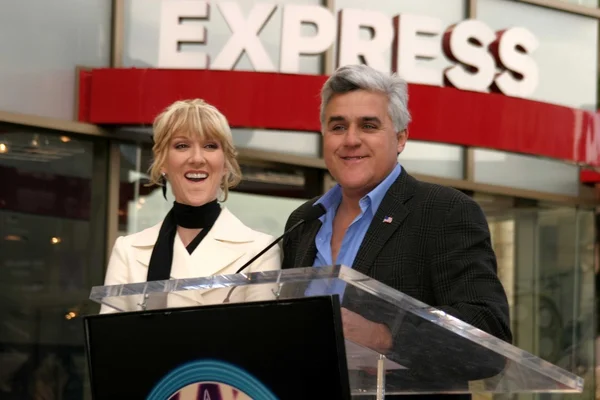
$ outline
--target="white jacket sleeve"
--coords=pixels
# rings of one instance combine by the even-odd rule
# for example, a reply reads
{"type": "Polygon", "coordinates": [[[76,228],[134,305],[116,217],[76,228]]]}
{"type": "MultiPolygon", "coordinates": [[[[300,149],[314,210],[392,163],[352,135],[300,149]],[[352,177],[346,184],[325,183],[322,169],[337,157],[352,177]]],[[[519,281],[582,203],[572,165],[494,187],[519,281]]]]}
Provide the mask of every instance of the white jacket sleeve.
{"type": "MultiPolygon", "coordinates": [[[[105,277],[104,285],[106,286],[110,285],[125,284],[129,283],[129,266],[128,264],[125,250],[124,237],[119,237],[115,242],[109,261],[105,277]]],[[[118,311],[109,306],[103,304],[100,310],[100,314],[117,312],[118,311]]]]}

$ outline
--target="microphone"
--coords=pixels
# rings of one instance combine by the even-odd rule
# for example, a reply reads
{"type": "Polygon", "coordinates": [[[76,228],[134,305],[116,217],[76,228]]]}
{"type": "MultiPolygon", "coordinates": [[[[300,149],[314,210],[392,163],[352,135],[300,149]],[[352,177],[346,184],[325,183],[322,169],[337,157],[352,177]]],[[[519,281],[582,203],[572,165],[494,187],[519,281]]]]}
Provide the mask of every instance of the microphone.
{"type": "MultiPolygon", "coordinates": [[[[259,258],[270,249],[274,246],[286,236],[300,226],[308,222],[311,222],[321,217],[326,211],[323,205],[318,204],[311,207],[302,219],[301,219],[293,225],[281,235],[272,242],[243,265],[235,272],[238,274],[250,265],[259,258]]],[[[233,287],[229,292],[223,303],[228,303],[230,295],[236,287],[233,287]]]]}

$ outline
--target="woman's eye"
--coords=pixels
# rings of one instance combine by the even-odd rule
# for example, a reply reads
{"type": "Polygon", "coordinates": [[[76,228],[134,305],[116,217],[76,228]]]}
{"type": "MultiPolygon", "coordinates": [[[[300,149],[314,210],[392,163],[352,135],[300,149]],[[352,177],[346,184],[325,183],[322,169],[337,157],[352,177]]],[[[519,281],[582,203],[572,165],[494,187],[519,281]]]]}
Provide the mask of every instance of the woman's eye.
{"type": "Polygon", "coordinates": [[[212,143],[208,144],[204,147],[211,149],[217,149],[218,147],[219,146],[215,143],[212,143]]]}
{"type": "Polygon", "coordinates": [[[188,144],[182,143],[178,143],[177,145],[176,143],[174,147],[177,149],[183,149],[189,146],[186,145],[188,144]]]}

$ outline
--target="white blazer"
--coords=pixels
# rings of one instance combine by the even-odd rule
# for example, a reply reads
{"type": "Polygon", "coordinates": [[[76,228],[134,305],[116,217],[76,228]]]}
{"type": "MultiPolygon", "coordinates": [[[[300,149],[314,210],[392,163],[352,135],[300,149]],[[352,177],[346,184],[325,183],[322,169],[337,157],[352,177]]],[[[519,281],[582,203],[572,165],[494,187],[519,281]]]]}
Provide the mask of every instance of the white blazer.
{"type": "MultiPolygon", "coordinates": [[[[253,230],[245,225],[224,206],[212,228],[191,255],[189,254],[179,236],[175,235],[171,273],[171,279],[181,279],[216,275],[233,274],[246,262],[274,240],[273,236],[253,230]]],[[[119,237],[115,242],[106,272],[105,285],[111,285],[146,282],[149,262],[163,222],[134,234],[119,237]]],[[[167,307],[182,307],[203,304],[217,304],[224,300],[230,288],[213,288],[215,289],[195,290],[167,296],[167,307]]],[[[247,286],[239,287],[234,290],[230,298],[231,302],[273,299],[272,285],[247,286]]],[[[281,269],[281,252],[279,246],[275,245],[242,272],[254,272],[281,269]]],[[[129,296],[120,300],[119,307],[129,311],[141,310],[138,303],[142,300],[141,296],[129,296]]],[[[100,313],[117,312],[111,307],[102,305],[100,313]]]]}

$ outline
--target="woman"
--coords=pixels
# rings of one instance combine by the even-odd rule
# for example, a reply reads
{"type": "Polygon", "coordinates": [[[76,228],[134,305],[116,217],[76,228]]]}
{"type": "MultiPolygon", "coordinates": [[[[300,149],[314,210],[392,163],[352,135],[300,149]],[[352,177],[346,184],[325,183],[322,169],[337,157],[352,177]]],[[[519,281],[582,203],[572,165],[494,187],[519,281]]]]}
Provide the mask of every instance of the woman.
{"type": "MultiPolygon", "coordinates": [[[[167,183],[171,185],[175,200],[172,208],[161,223],[138,233],[118,238],[115,243],[106,273],[105,285],[110,285],[169,279],[177,279],[229,274],[233,274],[250,259],[274,240],[272,236],[253,230],[246,226],[228,210],[218,204],[218,198],[227,199],[229,189],[241,181],[241,173],[227,120],[215,107],[199,99],[176,102],[164,110],[154,121],[154,162],[150,169],[151,183],[163,186],[163,194],[167,183]]],[[[198,304],[220,303],[226,298],[229,288],[194,290],[170,295],[165,303],[156,307],[188,306],[198,304]]],[[[246,268],[243,272],[251,272],[280,269],[280,249],[275,246],[246,268]]],[[[230,301],[266,299],[273,298],[270,285],[255,287],[239,287],[232,292],[230,301]]],[[[127,311],[140,310],[138,295],[125,301],[118,307],[127,311]]],[[[103,304],[100,313],[116,311],[103,304]]]]}

